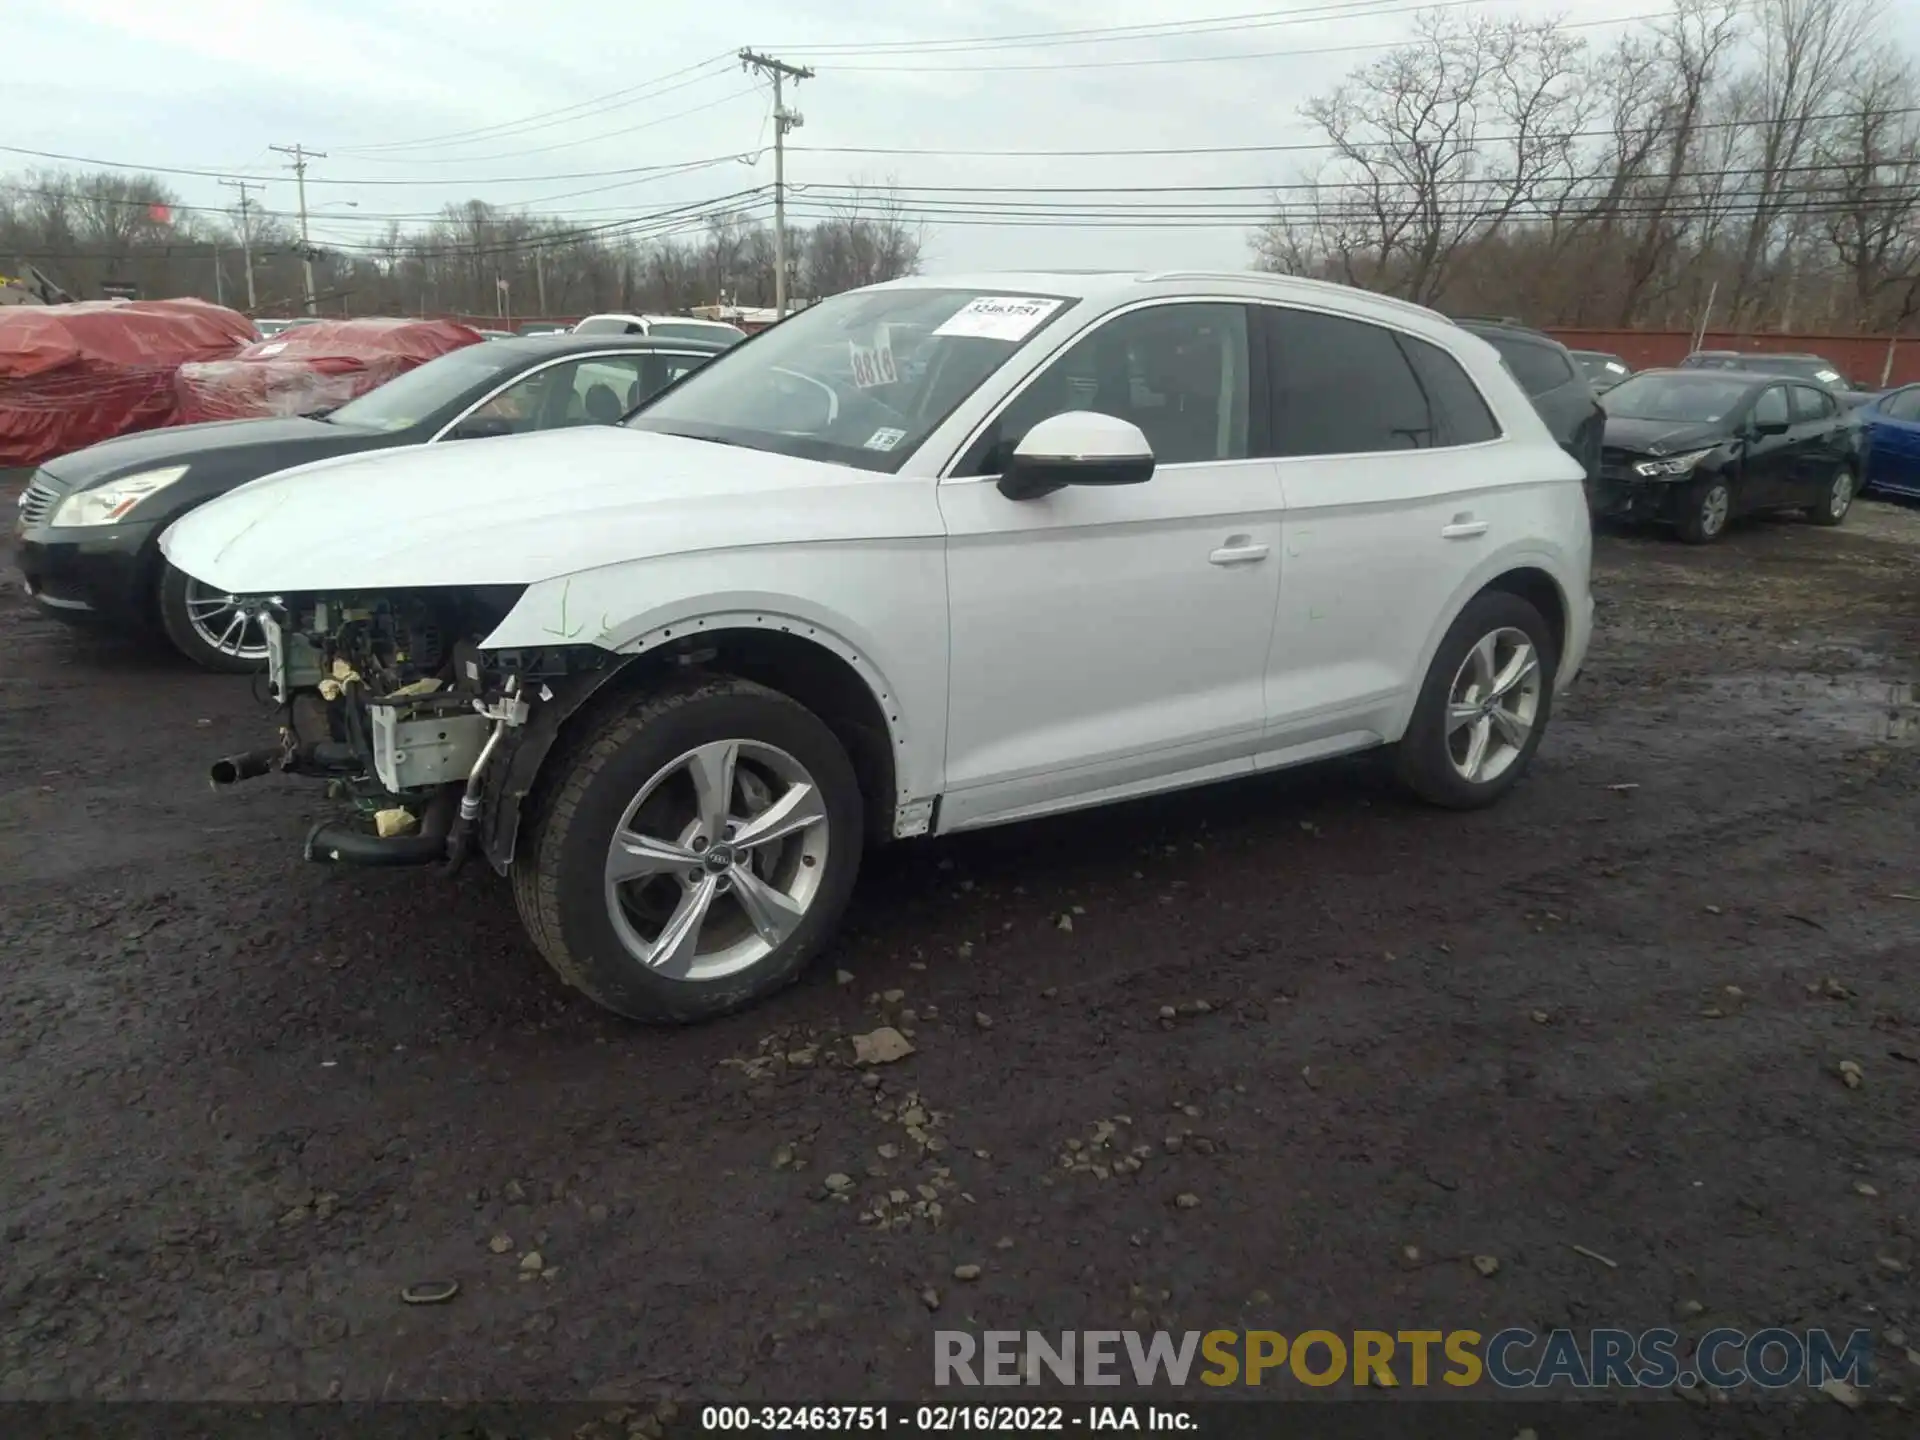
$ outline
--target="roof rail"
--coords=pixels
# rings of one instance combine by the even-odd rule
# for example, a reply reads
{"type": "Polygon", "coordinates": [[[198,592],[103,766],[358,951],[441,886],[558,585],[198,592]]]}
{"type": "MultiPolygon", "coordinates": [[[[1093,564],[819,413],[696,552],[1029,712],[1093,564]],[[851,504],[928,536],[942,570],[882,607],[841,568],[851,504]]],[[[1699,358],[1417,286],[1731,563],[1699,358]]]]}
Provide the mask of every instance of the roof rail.
{"type": "Polygon", "coordinates": [[[1137,278],[1143,283],[1216,280],[1273,284],[1277,287],[1293,287],[1345,294],[1358,293],[1375,303],[1432,319],[1437,313],[1432,308],[1409,300],[1356,286],[1309,277],[1254,270],[1207,270],[1184,269],[1141,273],[1137,278]]]}

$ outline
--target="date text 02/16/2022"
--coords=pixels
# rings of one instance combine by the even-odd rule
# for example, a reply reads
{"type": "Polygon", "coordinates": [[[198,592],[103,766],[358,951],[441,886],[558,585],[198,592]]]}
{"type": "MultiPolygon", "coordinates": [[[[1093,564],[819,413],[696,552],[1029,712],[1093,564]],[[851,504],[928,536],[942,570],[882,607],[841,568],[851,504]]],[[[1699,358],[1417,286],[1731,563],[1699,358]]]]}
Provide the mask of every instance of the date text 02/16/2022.
{"type": "Polygon", "coordinates": [[[1174,1433],[1194,1431],[1198,1423],[1191,1413],[1178,1407],[1146,1405],[992,1405],[938,1404],[930,1405],[778,1406],[706,1406],[700,1413],[701,1434],[877,1433],[1010,1435],[1020,1433],[1048,1433],[1132,1431],[1174,1433]]]}

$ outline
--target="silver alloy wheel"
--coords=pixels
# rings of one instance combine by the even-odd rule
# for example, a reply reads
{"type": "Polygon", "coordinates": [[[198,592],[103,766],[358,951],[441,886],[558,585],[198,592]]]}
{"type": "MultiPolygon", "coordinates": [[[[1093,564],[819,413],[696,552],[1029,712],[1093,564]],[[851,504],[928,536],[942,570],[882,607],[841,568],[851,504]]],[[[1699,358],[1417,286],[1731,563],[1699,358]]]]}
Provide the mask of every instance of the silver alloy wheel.
{"type": "Polygon", "coordinates": [[[243,661],[263,663],[268,659],[267,642],[256,615],[242,606],[235,596],[214,590],[189,577],[185,590],[185,606],[190,627],[199,639],[215,652],[243,661]]]}
{"type": "Polygon", "coordinates": [[[1701,500],[1700,529],[1702,535],[1708,537],[1717,536],[1725,527],[1730,513],[1730,495],[1725,483],[1715,482],[1701,500]]]}
{"type": "Polygon", "coordinates": [[[1851,471],[1843,467],[1839,472],[1832,483],[1829,496],[1829,512],[1833,519],[1840,519],[1848,512],[1853,494],[1853,479],[1851,471]]]}
{"type": "Polygon", "coordinates": [[[1526,633],[1514,627],[1503,627],[1482,637],[1469,651],[1457,671],[1449,691],[1446,738],[1449,757],[1457,773],[1472,784],[1485,784],[1496,780],[1515,763],[1524,750],[1538,716],[1545,678],[1536,648],[1526,633]]]}
{"type": "Polygon", "coordinates": [[[613,927],[630,954],[657,973],[674,980],[709,981],[745,971],[771,955],[799,926],[822,886],[830,839],[827,806],[817,784],[797,759],[779,748],[752,739],[718,740],[686,752],[656,772],[627,805],[610,841],[605,868],[605,899],[613,927]]]}

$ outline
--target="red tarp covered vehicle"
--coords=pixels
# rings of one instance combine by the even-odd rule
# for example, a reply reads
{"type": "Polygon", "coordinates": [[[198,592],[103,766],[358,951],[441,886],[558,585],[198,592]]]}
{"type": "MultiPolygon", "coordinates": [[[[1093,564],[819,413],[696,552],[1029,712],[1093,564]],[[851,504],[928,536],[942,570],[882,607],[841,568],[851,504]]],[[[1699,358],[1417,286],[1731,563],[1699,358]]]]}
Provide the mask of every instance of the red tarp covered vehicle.
{"type": "Polygon", "coordinates": [[[456,321],[367,318],[301,324],[246,347],[231,358],[181,366],[177,378],[182,423],[273,416],[302,415],[335,408],[423,363],[451,351],[485,341],[479,331],[456,321]]]}
{"type": "Polygon", "coordinates": [[[0,307],[0,467],[33,465],[122,434],[178,422],[175,376],[182,363],[215,361],[231,356],[258,335],[250,321],[237,312],[192,298],[166,301],[90,302],[45,306],[24,305],[0,307]]]}

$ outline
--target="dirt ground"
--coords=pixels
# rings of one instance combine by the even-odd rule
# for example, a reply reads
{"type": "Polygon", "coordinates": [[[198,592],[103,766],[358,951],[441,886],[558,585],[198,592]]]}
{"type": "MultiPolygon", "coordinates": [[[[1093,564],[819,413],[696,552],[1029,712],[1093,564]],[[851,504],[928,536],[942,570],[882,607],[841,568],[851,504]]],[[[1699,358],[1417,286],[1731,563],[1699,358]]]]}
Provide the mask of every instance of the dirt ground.
{"type": "Polygon", "coordinates": [[[216,796],[204,780],[210,759],[260,743],[270,723],[243,681],[200,675],[156,648],[84,640],[30,611],[8,563],[0,610],[0,1255],[0,1397],[884,1399],[929,1393],[934,1327],[1072,1328],[1640,1326],[1875,1329],[1883,1391],[1920,1394],[1915,1347],[1920,1088],[1920,514],[1869,503],[1839,532],[1762,522],[1702,551],[1654,537],[1601,537],[1594,654],[1524,785],[1494,812],[1462,817],[1410,808],[1362,761],[872,856],[843,938],[802,986],[753,1013],[688,1031],[648,1032],[605,1017],[561,987],[523,940],[507,890],[479,866],[459,878],[325,871],[298,858],[318,797],[277,777],[216,796]],[[846,1062],[847,1036],[886,1019],[910,1029],[918,1051],[869,1087],[846,1062]],[[402,1287],[450,1278],[462,1289],[443,1307],[402,1305],[402,1287]]]}

